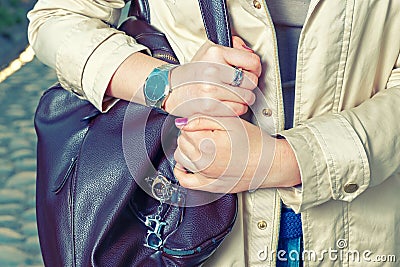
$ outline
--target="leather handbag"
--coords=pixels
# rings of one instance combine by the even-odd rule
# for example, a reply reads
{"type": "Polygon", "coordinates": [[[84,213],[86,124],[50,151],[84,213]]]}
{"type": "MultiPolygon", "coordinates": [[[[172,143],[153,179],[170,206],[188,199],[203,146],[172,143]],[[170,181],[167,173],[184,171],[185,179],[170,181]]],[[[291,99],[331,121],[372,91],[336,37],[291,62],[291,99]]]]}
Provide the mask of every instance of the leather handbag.
{"type": "MultiPolygon", "coordinates": [[[[227,194],[210,203],[199,206],[190,205],[191,201],[207,198],[207,193],[182,189],[173,175],[173,152],[176,147],[177,130],[174,124],[174,118],[145,106],[120,100],[108,113],[101,113],[87,101],[79,98],[73,93],[67,91],[57,84],[45,92],[40,100],[35,116],[35,126],[38,138],[37,155],[37,219],[40,244],[45,266],[197,266],[202,264],[217,248],[232,229],[237,213],[237,196],[232,194],[227,194]]],[[[153,55],[173,63],[179,63],[164,35],[151,26],[147,1],[137,0],[131,3],[130,17],[121,25],[121,29],[149,48],[153,55]]],[[[208,36],[212,41],[225,45],[230,45],[231,39],[224,1],[199,1],[208,36]]]]}

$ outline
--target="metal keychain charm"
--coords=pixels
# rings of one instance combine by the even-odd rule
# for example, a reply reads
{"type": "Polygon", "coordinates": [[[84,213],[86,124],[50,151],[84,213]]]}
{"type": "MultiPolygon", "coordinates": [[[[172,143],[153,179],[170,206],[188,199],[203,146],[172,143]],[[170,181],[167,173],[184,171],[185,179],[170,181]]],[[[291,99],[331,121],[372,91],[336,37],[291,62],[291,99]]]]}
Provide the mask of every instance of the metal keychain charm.
{"type": "Polygon", "coordinates": [[[158,212],[157,215],[153,218],[152,219],[150,215],[146,217],[145,225],[150,228],[147,232],[146,241],[146,242],[145,246],[151,248],[155,250],[157,250],[162,246],[163,242],[163,240],[161,236],[161,232],[164,226],[165,226],[169,223],[161,221],[161,217],[160,215],[162,211],[162,202],[158,208],[158,212]]]}
{"type": "Polygon", "coordinates": [[[161,174],[156,175],[156,176],[144,178],[150,189],[151,194],[154,198],[167,204],[171,204],[177,206],[184,206],[185,201],[185,197],[187,193],[186,189],[176,184],[173,183],[161,174]]]}
{"type": "Polygon", "coordinates": [[[154,179],[152,185],[152,191],[153,197],[162,202],[168,201],[171,198],[172,194],[171,182],[165,177],[163,175],[159,174],[154,179]]]}
{"type": "Polygon", "coordinates": [[[157,213],[154,217],[152,216],[147,216],[146,218],[145,225],[151,229],[147,231],[146,242],[145,246],[153,249],[158,250],[162,246],[163,242],[162,238],[161,233],[163,229],[169,223],[162,221],[161,213],[163,209],[163,205],[165,201],[171,198],[170,182],[163,176],[159,173],[154,179],[152,183],[152,193],[155,198],[161,202],[157,209],[157,213]]]}

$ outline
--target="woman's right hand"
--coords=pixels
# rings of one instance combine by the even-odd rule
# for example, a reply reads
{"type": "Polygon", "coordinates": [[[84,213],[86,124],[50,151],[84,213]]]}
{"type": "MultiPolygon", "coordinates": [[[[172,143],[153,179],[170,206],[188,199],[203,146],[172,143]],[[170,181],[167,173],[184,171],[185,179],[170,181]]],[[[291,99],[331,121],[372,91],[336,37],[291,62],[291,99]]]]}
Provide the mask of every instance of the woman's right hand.
{"type": "Polygon", "coordinates": [[[258,79],[261,73],[261,67],[260,58],[250,49],[245,44],[243,40],[238,37],[233,37],[233,48],[221,46],[208,41],[200,48],[190,63],[179,66],[171,71],[171,85],[173,90],[164,103],[164,107],[167,112],[177,116],[186,117],[190,117],[197,114],[212,116],[239,116],[247,112],[248,106],[253,104],[255,100],[255,95],[252,90],[256,88],[258,83],[258,79]],[[235,67],[240,68],[244,71],[244,78],[239,86],[231,86],[235,73],[235,67]]]}

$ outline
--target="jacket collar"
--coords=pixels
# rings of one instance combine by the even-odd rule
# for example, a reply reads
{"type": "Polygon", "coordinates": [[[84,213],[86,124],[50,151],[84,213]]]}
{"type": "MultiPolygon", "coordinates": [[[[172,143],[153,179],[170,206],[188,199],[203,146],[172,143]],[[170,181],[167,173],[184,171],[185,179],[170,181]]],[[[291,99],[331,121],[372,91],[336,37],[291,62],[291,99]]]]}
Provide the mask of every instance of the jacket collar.
{"type": "Polygon", "coordinates": [[[307,16],[306,15],[306,19],[304,25],[304,26],[306,25],[309,19],[309,18],[313,13],[316,7],[319,3],[320,2],[325,0],[311,0],[310,3],[307,16]]]}

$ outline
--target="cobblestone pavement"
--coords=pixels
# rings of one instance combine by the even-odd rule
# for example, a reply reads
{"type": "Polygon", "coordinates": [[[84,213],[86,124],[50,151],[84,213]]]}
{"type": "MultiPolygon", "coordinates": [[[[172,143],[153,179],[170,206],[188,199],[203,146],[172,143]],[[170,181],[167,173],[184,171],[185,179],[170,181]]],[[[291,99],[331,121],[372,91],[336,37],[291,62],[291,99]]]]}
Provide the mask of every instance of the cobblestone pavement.
{"type": "Polygon", "coordinates": [[[43,266],[37,235],[35,208],[36,149],[36,137],[33,125],[33,118],[36,106],[43,91],[57,80],[54,71],[45,66],[35,59],[0,84],[0,263],[0,267],[17,266],[43,266]]]}

